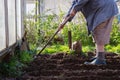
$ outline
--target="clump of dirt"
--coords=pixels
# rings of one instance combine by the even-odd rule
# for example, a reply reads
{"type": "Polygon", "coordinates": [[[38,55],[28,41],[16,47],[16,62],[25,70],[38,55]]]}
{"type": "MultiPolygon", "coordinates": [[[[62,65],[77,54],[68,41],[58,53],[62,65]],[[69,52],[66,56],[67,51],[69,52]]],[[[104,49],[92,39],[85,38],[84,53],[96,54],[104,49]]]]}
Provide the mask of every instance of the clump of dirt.
{"type": "Polygon", "coordinates": [[[94,56],[94,54],[90,52],[88,56],[88,57],[77,55],[69,55],[65,53],[60,53],[52,55],[42,54],[38,57],[32,62],[28,65],[28,67],[24,69],[25,73],[23,75],[20,79],[21,80],[120,80],[120,56],[114,53],[106,53],[106,59],[107,65],[84,65],[84,62],[88,60],[92,57],[94,56]]]}

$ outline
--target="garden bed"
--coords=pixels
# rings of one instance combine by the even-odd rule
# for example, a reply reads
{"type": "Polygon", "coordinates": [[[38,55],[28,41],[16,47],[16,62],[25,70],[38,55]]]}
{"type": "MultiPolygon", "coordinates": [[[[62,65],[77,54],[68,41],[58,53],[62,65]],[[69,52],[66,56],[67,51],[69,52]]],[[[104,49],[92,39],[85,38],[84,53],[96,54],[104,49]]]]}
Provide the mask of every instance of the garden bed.
{"type": "Polygon", "coordinates": [[[30,63],[27,68],[24,69],[25,72],[22,77],[21,80],[120,80],[120,56],[116,54],[112,53],[106,53],[106,57],[107,65],[84,65],[83,63],[88,60],[95,55],[91,53],[89,53],[88,57],[83,56],[79,55],[72,55],[64,53],[59,53],[57,54],[52,55],[44,54],[40,55],[40,56],[30,63]]]}

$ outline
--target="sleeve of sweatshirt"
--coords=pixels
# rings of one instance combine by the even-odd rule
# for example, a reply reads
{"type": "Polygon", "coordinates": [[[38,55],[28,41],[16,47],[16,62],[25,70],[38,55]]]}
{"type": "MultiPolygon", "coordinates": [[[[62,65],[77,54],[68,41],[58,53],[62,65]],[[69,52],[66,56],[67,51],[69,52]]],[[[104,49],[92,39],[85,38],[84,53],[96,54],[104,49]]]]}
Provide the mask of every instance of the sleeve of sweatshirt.
{"type": "Polygon", "coordinates": [[[69,15],[73,7],[77,2],[77,0],[73,0],[72,4],[69,10],[67,15],[69,15]]]}
{"type": "MultiPolygon", "coordinates": [[[[89,0],[73,0],[72,5],[69,10],[67,16],[69,16],[72,9],[73,9],[77,12],[81,10],[82,8],[89,0]]],[[[75,17],[72,17],[68,20],[70,21],[75,17]]]]}
{"type": "Polygon", "coordinates": [[[74,9],[76,12],[81,11],[81,10],[85,4],[87,4],[89,0],[78,0],[78,2],[74,5],[72,9],[74,9]]]}
{"type": "MultiPolygon", "coordinates": [[[[66,16],[67,18],[69,16],[71,11],[73,7],[77,2],[79,0],[73,0],[72,4],[66,16]]],[[[68,21],[70,22],[73,18],[72,16],[68,21]]]]}

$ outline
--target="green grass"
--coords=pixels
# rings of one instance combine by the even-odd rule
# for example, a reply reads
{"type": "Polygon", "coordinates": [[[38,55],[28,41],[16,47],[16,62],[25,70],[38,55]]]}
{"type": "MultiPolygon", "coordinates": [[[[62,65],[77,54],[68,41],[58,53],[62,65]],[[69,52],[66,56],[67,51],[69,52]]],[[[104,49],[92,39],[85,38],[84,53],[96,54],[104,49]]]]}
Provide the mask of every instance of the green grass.
{"type": "MultiPolygon", "coordinates": [[[[52,54],[62,52],[69,53],[72,54],[70,53],[74,54],[74,51],[70,50],[68,46],[69,45],[54,45],[47,47],[43,52],[43,54],[52,54]]],[[[120,44],[119,44],[116,46],[109,45],[105,46],[105,51],[110,52],[112,52],[120,54],[120,44]]],[[[82,49],[83,53],[92,52],[94,52],[95,48],[94,46],[82,46],[82,49]]]]}
{"type": "Polygon", "coordinates": [[[114,52],[115,53],[120,54],[120,44],[119,44],[115,46],[111,45],[108,45],[105,47],[106,51],[110,52],[114,52]]]}
{"type": "Polygon", "coordinates": [[[59,52],[69,52],[70,50],[68,46],[64,45],[52,45],[54,46],[47,47],[43,52],[43,54],[51,54],[59,52]]]}
{"type": "MultiPolygon", "coordinates": [[[[43,54],[52,54],[60,52],[64,52],[70,54],[74,54],[74,51],[70,50],[68,46],[69,45],[54,45],[47,47],[43,52],[43,54]]],[[[85,53],[89,51],[94,51],[94,47],[88,46],[82,46],[83,53],[85,53]]]]}

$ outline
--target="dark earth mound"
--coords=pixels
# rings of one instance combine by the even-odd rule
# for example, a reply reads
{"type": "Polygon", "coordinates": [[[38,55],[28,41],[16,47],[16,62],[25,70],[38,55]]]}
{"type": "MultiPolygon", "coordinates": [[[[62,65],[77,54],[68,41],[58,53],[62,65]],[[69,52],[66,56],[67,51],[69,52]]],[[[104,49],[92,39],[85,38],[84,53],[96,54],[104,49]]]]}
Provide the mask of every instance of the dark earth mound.
{"type": "Polygon", "coordinates": [[[83,64],[84,62],[89,60],[94,55],[91,53],[89,53],[88,57],[86,57],[78,55],[70,55],[63,53],[57,53],[59,54],[49,55],[45,54],[41,55],[38,57],[32,62],[28,65],[29,66],[22,71],[26,71],[25,72],[20,80],[120,80],[120,56],[116,54],[112,53],[106,53],[106,57],[107,65],[85,65],[83,64]]]}

